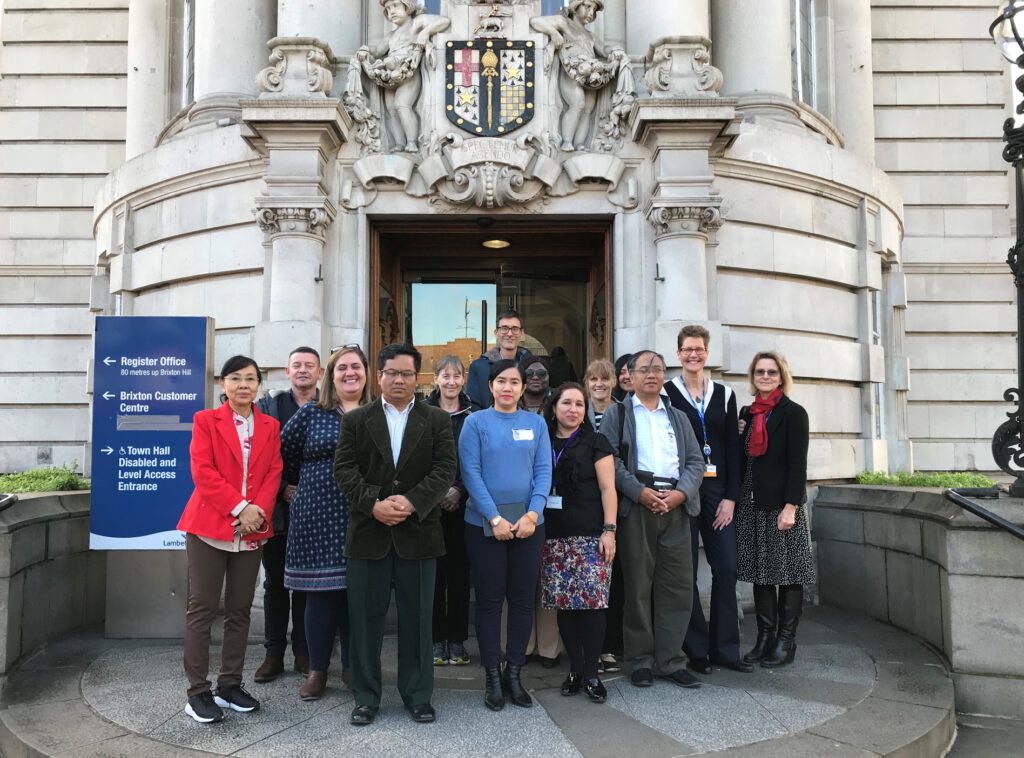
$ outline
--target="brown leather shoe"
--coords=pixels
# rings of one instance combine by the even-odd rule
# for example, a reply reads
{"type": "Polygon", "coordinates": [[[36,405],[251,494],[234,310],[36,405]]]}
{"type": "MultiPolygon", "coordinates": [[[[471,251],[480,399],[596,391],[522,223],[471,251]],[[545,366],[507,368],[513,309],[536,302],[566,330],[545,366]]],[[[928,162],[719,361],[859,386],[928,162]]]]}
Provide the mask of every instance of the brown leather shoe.
{"type": "Polygon", "coordinates": [[[266,683],[274,680],[283,673],[284,668],[283,663],[283,658],[275,656],[267,656],[263,662],[257,669],[254,675],[254,681],[258,683],[266,683]]]}
{"type": "Polygon", "coordinates": [[[294,663],[294,670],[306,676],[308,676],[310,672],[310,660],[308,656],[296,656],[294,663]]]}
{"type": "Polygon", "coordinates": [[[302,701],[315,701],[321,698],[326,690],[327,676],[326,672],[311,671],[307,678],[306,682],[302,685],[299,691],[299,696],[302,701]]]}

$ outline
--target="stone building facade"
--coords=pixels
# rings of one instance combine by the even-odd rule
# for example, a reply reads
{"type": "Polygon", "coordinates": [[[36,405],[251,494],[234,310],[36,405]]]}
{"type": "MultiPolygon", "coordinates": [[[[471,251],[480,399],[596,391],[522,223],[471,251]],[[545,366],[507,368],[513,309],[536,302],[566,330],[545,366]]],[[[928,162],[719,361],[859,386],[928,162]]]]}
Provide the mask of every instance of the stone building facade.
{"type": "Polygon", "coordinates": [[[789,357],[796,379],[795,396],[811,413],[811,477],[844,479],[864,470],[994,468],[988,442],[1006,409],[1001,392],[1014,383],[1014,290],[1003,259],[1010,242],[1010,179],[1000,157],[1000,126],[1011,100],[1011,77],[985,33],[998,3],[843,0],[603,0],[477,2],[434,0],[423,10],[377,0],[3,0],[0,29],[0,386],[0,471],[87,459],[91,327],[95,314],[212,316],[216,323],[216,363],[239,351],[276,370],[295,344],[330,346],[415,337],[411,284],[460,280],[493,283],[497,304],[519,305],[540,345],[566,344],[576,364],[652,345],[675,362],[675,335],[681,323],[704,322],[713,333],[709,367],[745,395],[743,375],[754,350],[776,347],[789,357]],[[508,249],[480,252],[484,238],[505,239],[508,249]]]}

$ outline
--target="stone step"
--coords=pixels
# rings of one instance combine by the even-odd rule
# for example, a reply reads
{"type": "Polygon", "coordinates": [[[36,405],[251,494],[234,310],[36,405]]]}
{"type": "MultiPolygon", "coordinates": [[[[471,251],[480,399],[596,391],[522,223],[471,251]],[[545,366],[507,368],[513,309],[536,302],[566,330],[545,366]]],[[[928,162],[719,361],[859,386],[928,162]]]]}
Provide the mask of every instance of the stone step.
{"type": "MultiPolygon", "coordinates": [[[[0,751],[8,758],[47,756],[194,756],[214,754],[248,756],[444,756],[448,758],[486,754],[664,758],[693,755],[799,758],[806,756],[933,758],[947,751],[956,732],[952,682],[940,658],[916,638],[864,617],[832,608],[808,608],[800,627],[796,662],[783,669],[742,674],[717,667],[698,690],[682,690],[663,680],[644,690],[631,686],[623,672],[604,677],[610,695],[606,705],[594,705],[583,696],[563,698],[558,690],[567,668],[547,669],[531,664],[524,669],[526,685],[535,695],[536,707],[492,713],[481,705],[482,680],[473,639],[468,644],[474,665],[435,668],[435,697],[439,722],[432,726],[415,725],[404,712],[395,690],[395,638],[387,638],[383,657],[385,693],[378,722],[364,730],[347,725],[352,693],[341,689],[339,671],[332,667],[329,693],[317,703],[302,703],[296,696],[302,678],[290,670],[273,683],[248,687],[263,702],[260,712],[246,715],[229,713],[223,724],[200,726],[183,714],[184,692],[180,642],[106,640],[98,634],[68,637],[25,659],[5,681],[0,709],[0,751]]],[[[247,681],[262,658],[262,646],[251,645],[246,670],[247,681]]],[[[747,646],[754,630],[749,620],[741,628],[747,646]]]]}

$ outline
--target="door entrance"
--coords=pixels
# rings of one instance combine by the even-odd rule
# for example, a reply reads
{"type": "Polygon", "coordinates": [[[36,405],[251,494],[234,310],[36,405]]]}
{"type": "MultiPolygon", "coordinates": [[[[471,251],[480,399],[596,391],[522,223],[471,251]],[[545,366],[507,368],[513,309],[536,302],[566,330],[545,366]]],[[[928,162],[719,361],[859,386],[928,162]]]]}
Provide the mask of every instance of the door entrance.
{"type": "Polygon", "coordinates": [[[434,363],[446,354],[457,354],[466,365],[495,344],[493,334],[496,314],[511,308],[522,314],[526,331],[522,345],[537,355],[549,355],[561,347],[580,378],[588,361],[611,354],[609,313],[611,313],[607,222],[552,222],[524,224],[477,219],[444,224],[388,223],[374,227],[373,285],[378,293],[371,322],[378,325],[371,348],[375,352],[391,341],[411,341],[425,356],[419,385],[426,391],[432,382],[434,363]]]}

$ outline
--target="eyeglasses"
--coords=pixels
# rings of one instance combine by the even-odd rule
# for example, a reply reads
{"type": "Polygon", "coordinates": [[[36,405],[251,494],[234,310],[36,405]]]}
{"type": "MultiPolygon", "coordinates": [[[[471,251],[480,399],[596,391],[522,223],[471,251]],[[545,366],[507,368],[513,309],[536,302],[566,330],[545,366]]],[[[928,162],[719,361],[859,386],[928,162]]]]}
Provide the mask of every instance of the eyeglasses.
{"type": "Polygon", "coordinates": [[[662,366],[643,366],[641,367],[637,367],[633,369],[633,373],[639,374],[644,376],[649,374],[658,375],[665,375],[665,368],[662,366]]]}
{"type": "Polygon", "coordinates": [[[393,380],[400,377],[405,380],[413,380],[417,375],[415,371],[401,371],[393,369],[385,369],[380,372],[381,374],[389,379],[393,380]]]}
{"type": "Polygon", "coordinates": [[[779,370],[775,369],[754,369],[754,375],[757,376],[775,377],[779,376],[779,370]]]}
{"type": "Polygon", "coordinates": [[[361,351],[361,346],[357,343],[351,343],[343,345],[330,348],[332,354],[337,352],[341,350],[345,350],[352,349],[361,351]]]}
{"type": "Polygon", "coordinates": [[[541,378],[539,379],[547,378],[549,375],[548,371],[544,369],[525,370],[525,374],[527,378],[541,378]]]}
{"type": "Polygon", "coordinates": [[[678,351],[684,355],[702,355],[707,352],[705,348],[682,348],[678,351]]]}
{"type": "Polygon", "coordinates": [[[522,333],[523,329],[518,326],[498,326],[495,331],[499,334],[505,335],[506,334],[517,335],[522,333]]]}

